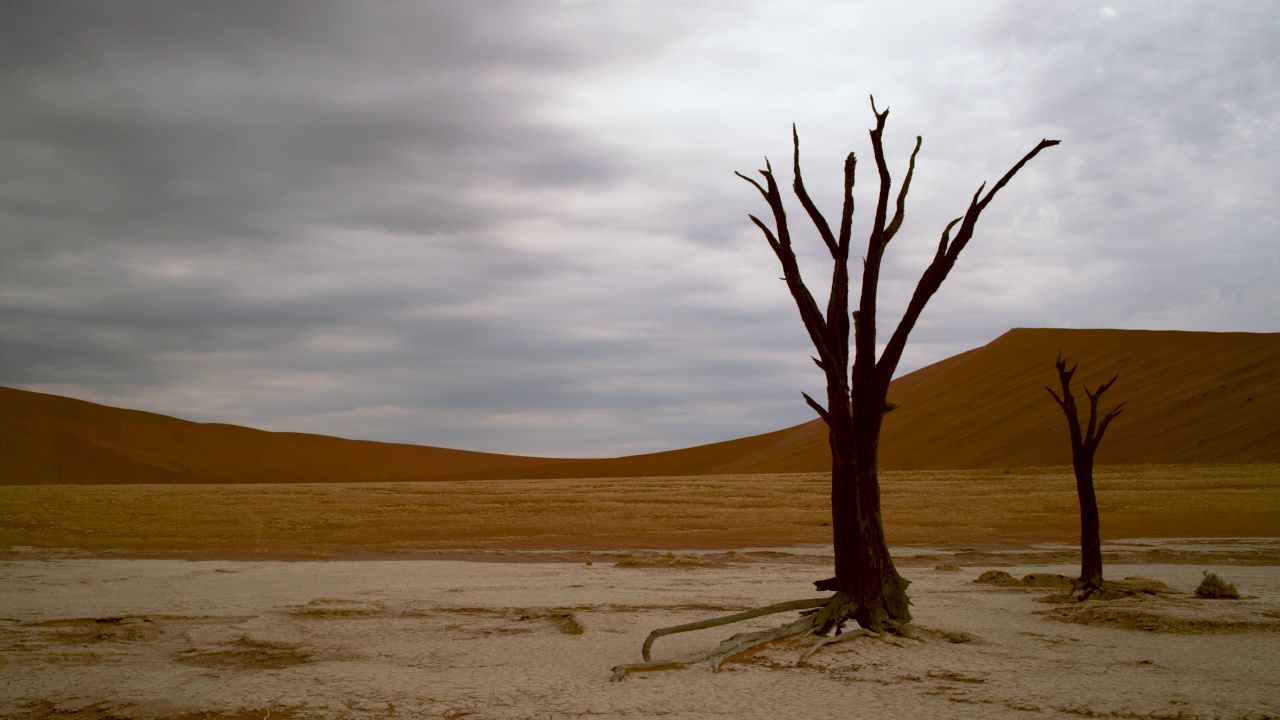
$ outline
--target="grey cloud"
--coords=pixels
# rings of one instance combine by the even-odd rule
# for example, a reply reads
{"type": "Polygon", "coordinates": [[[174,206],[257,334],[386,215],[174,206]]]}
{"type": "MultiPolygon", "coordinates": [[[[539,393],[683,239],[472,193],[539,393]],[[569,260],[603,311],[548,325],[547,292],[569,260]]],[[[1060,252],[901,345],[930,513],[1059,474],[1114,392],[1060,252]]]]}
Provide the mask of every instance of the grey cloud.
{"type": "Polygon", "coordinates": [[[533,93],[522,88],[521,77],[573,59],[548,39],[519,33],[498,36],[493,26],[520,25],[518,6],[494,7],[479,16],[457,12],[445,5],[384,6],[388,12],[353,12],[349,5],[159,3],[65,6],[54,2],[48,16],[32,18],[49,3],[9,7],[13,54],[3,81],[7,98],[0,125],[13,149],[3,187],[24,216],[60,219],[44,236],[89,229],[106,242],[201,242],[235,240],[257,243],[298,233],[299,222],[377,223],[385,215],[393,228],[448,230],[484,224],[495,208],[456,192],[505,175],[542,184],[600,182],[618,174],[607,155],[593,154],[572,137],[524,118],[533,93]]]}
{"type": "MultiPolygon", "coordinates": [[[[906,355],[906,370],[988,341],[1013,325],[1201,325],[1206,329],[1273,329],[1277,174],[1269,167],[1280,122],[1274,83],[1276,19],[1261,8],[1116,4],[1114,18],[1087,7],[993,3],[962,11],[944,3],[909,12],[867,3],[824,9],[824,23],[768,3],[284,2],[78,3],[6,3],[0,17],[0,382],[196,419],[503,452],[592,455],[655,450],[761,432],[810,419],[798,392],[821,392],[806,338],[768,249],[745,215],[766,210],[733,171],[753,172],[765,153],[789,180],[789,122],[800,122],[808,183],[824,209],[838,208],[839,163],[849,149],[862,155],[857,233],[864,238],[875,184],[866,139],[868,92],[890,107],[890,164],[899,179],[915,133],[926,135],[905,229],[885,265],[882,324],[894,323],[948,218],[1045,134],[1066,141],[1022,174],[986,214],[978,237],[923,318],[906,355]]],[[[815,294],[825,294],[825,253],[806,228],[796,239],[815,294]]]]}

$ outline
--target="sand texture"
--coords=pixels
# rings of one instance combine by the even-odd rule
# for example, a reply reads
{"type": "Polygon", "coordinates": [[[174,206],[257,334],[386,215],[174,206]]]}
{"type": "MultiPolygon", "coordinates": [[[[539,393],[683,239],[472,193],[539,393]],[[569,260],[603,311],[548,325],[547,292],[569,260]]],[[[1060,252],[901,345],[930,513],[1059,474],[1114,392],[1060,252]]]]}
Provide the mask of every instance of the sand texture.
{"type": "MultiPolygon", "coordinates": [[[[339,558],[419,555],[425,552],[466,549],[591,549],[596,548],[721,549],[831,543],[829,479],[822,474],[600,479],[468,481],[340,484],[0,486],[0,549],[15,546],[117,557],[339,558]]],[[[1070,468],[1022,470],[887,473],[882,481],[884,522],[890,543],[996,546],[1046,542],[1074,544],[1079,534],[1078,501],[1070,468]]],[[[1154,466],[1101,468],[1096,479],[1104,540],[1141,537],[1273,537],[1280,533],[1280,464],[1226,466],[1154,466]]]]}
{"type": "MultiPolygon", "coordinates": [[[[1125,404],[1125,413],[1112,425],[1096,459],[1100,465],[1280,462],[1280,334],[1018,329],[980,347],[894,380],[888,397],[900,407],[887,416],[881,447],[881,466],[886,469],[948,469],[1059,466],[1070,463],[1065,421],[1043,387],[1056,382],[1053,362],[1059,351],[1081,366],[1076,379],[1093,387],[1117,372],[1121,377],[1105,400],[1125,404]]],[[[567,478],[817,472],[830,468],[825,430],[817,421],[757,436],[686,449],[613,459],[569,460],[518,457],[288,433],[273,433],[227,425],[205,424],[0,387],[0,484],[354,482],[441,478],[567,478]]]]}
{"type": "MultiPolygon", "coordinates": [[[[1248,596],[1238,601],[1198,600],[1189,594],[1201,575],[1201,565],[1114,565],[1110,576],[1141,575],[1170,585],[1170,593],[1089,604],[1091,617],[1076,616],[1080,604],[1044,602],[1059,590],[973,583],[984,567],[934,550],[898,550],[905,576],[910,577],[920,640],[862,638],[829,647],[799,664],[806,643],[792,643],[734,659],[717,672],[705,663],[678,670],[634,674],[610,683],[610,666],[638,660],[640,644],[651,629],[809,595],[804,589],[830,565],[821,553],[799,549],[756,555],[744,550],[733,562],[703,566],[629,566],[612,563],[488,563],[451,561],[255,562],[144,560],[5,560],[0,570],[0,714],[14,718],[302,718],[874,718],[1259,718],[1280,716],[1280,572],[1275,565],[1217,568],[1248,596]]],[[[654,655],[673,658],[714,644],[735,630],[718,629],[660,639],[654,655]]],[[[1025,564],[1039,551],[1003,555],[1009,573],[1072,573],[1073,566],[1025,564]]],[[[1199,548],[1229,555],[1239,545],[1199,548]]]]}

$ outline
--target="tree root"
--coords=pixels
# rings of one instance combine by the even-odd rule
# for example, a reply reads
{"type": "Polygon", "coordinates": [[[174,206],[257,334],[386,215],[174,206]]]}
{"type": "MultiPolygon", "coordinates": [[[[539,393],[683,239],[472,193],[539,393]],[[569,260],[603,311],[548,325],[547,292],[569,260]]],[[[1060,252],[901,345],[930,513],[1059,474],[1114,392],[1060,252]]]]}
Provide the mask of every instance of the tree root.
{"type": "Polygon", "coordinates": [[[805,636],[810,634],[814,631],[815,621],[812,616],[806,616],[786,625],[766,631],[739,634],[722,643],[711,657],[713,668],[717,670],[730,658],[775,641],[800,636],[805,636]]]}
{"type": "Polygon", "coordinates": [[[1086,579],[1078,578],[1073,580],[1072,587],[1068,595],[1074,595],[1078,592],[1077,600],[1083,602],[1089,599],[1098,593],[1105,591],[1105,582],[1086,579]]]}
{"type": "Polygon", "coordinates": [[[1071,588],[1063,599],[1074,597],[1076,601],[1083,602],[1090,600],[1113,600],[1118,598],[1139,595],[1156,595],[1170,590],[1160,582],[1152,585],[1151,581],[1143,581],[1135,582],[1128,579],[1124,581],[1113,581],[1073,579],[1071,588]]]}
{"type": "Polygon", "coordinates": [[[833,636],[823,636],[799,657],[799,662],[804,663],[819,650],[825,646],[842,642],[861,637],[880,638],[881,634],[863,628],[833,636]]]}
{"type": "MultiPolygon", "coordinates": [[[[861,628],[842,634],[840,629],[856,607],[848,597],[838,593],[830,598],[817,598],[789,601],[726,616],[653,630],[642,645],[643,662],[614,666],[612,681],[622,681],[628,672],[638,671],[682,668],[708,659],[716,671],[731,658],[776,641],[792,638],[818,635],[822,638],[802,654],[799,661],[804,662],[824,646],[861,637],[883,638],[881,633],[861,628]],[[697,652],[679,660],[653,660],[651,656],[652,645],[657,638],[673,634],[722,626],[750,619],[794,610],[803,610],[801,617],[793,622],[767,630],[737,634],[725,640],[714,648],[697,652]],[[833,636],[823,636],[824,631],[834,627],[838,633],[833,636]]],[[[891,631],[914,638],[914,633],[905,625],[893,625],[891,631]]]]}
{"type": "Polygon", "coordinates": [[[642,657],[646,663],[651,662],[651,648],[656,639],[668,635],[710,628],[734,623],[762,616],[789,611],[824,607],[830,600],[821,598],[813,598],[780,603],[722,617],[654,630],[647,638],[642,647],[642,657]]]}

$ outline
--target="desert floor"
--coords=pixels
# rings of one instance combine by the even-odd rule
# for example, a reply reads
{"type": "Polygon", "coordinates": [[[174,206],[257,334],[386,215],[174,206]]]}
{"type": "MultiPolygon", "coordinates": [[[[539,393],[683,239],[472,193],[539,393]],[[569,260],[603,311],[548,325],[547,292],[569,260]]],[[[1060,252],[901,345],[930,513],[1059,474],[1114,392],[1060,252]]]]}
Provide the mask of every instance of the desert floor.
{"type": "MultiPolygon", "coordinates": [[[[0,486],[0,548],[27,546],[44,549],[68,548],[104,557],[302,559],[412,557],[442,550],[487,549],[729,549],[830,543],[829,478],[819,474],[633,478],[326,484],[0,486]]],[[[1071,468],[1025,469],[883,473],[883,516],[889,542],[895,545],[1016,546],[1039,542],[1074,544],[1078,538],[1078,502],[1071,468]]],[[[1256,537],[1280,535],[1280,463],[1250,465],[1099,467],[1095,475],[1104,539],[1143,537],[1256,537]]]]}
{"type": "MultiPolygon", "coordinates": [[[[648,630],[802,596],[830,562],[814,549],[745,551],[698,566],[699,554],[636,556],[631,563],[423,561],[203,561],[10,558],[0,563],[4,591],[0,598],[0,705],[10,717],[152,718],[376,718],[701,718],[1280,717],[1280,568],[1254,565],[1218,566],[1209,561],[1247,547],[1274,554],[1276,542],[1219,543],[1130,542],[1135,553],[1158,549],[1203,554],[1205,564],[1116,564],[1110,576],[1141,575],[1168,583],[1175,593],[1085,604],[1039,602],[1061,590],[983,585],[972,582],[988,564],[1014,574],[1073,571],[1073,566],[1032,563],[1045,549],[1000,552],[977,566],[939,550],[900,549],[902,570],[911,580],[920,640],[856,638],[824,649],[803,664],[797,661],[805,645],[794,643],[735,660],[716,671],[707,665],[630,675],[611,683],[610,666],[637,660],[648,630]],[[1203,601],[1188,594],[1208,568],[1236,583],[1248,599],[1203,601]]],[[[671,658],[714,644],[738,629],[720,628],[658,640],[654,655],[671,658]]]]}
{"type": "MultiPolygon", "coordinates": [[[[1223,467],[1110,469],[1099,478],[1108,578],[1143,577],[1166,583],[1170,591],[1102,601],[1064,602],[1062,588],[974,583],[982,571],[1073,575],[1078,568],[1069,470],[901,474],[886,479],[885,512],[900,570],[911,585],[918,640],[860,638],[825,648],[802,664],[799,641],[735,658],[717,670],[705,663],[611,680],[611,667],[640,660],[640,645],[650,630],[813,594],[811,582],[830,574],[821,477],[780,476],[370,485],[0,487],[0,613],[0,718],[579,718],[1059,717],[1280,718],[1280,473],[1272,466],[1223,467]],[[1190,594],[1206,570],[1216,572],[1241,589],[1241,600],[1201,600],[1190,594]]],[[[790,615],[659,639],[654,656],[677,658],[747,629],[777,625],[790,615]]]]}

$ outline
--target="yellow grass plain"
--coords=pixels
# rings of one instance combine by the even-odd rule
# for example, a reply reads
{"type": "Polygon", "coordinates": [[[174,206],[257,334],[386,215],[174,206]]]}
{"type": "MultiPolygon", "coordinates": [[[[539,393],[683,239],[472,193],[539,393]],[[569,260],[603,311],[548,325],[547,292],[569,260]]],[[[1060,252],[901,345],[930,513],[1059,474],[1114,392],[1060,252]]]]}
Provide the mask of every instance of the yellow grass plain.
{"type": "MultiPolygon", "coordinates": [[[[19,486],[0,487],[0,548],[85,551],[114,557],[306,559],[418,555],[442,551],[530,549],[584,551],[770,548],[830,542],[828,480],[822,473],[590,479],[496,480],[334,484],[19,486]]],[[[1078,514],[1073,475],[1068,467],[999,470],[888,472],[882,476],[884,521],[890,544],[988,547],[1077,542],[1078,514]]],[[[1123,538],[1274,537],[1280,534],[1280,463],[1247,465],[1171,465],[1100,467],[1096,476],[1104,542],[1123,538]]]]}

